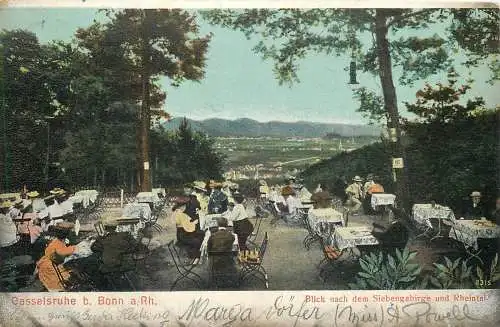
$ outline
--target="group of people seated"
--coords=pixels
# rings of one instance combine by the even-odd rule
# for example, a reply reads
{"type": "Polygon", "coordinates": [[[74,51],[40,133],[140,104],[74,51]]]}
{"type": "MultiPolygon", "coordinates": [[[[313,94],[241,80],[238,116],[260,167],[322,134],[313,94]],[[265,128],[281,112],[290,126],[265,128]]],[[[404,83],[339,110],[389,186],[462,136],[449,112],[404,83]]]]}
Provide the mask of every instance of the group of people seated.
{"type": "Polygon", "coordinates": [[[173,219],[176,224],[176,232],[178,244],[186,246],[189,258],[199,259],[200,255],[200,249],[207,230],[210,224],[201,224],[202,220],[211,215],[217,215],[227,220],[228,224],[233,230],[238,237],[238,242],[240,250],[245,250],[247,240],[253,231],[254,227],[250,220],[244,205],[244,196],[238,192],[238,188],[236,184],[227,182],[225,183],[211,181],[207,183],[199,182],[195,182],[185,188],[185,196],[176,198],[172,211],[173,219]]]}
{"type": "Polygon", "coordinates": [[[3,200],[0,204],[0,219],[2,222],[0,225],[0,242],[1,254],[4,258],[17,245],[19,240],[28,239],[22,244],[34,244],[38,241],[41,234],[48,231],[49,227],[61,222],[68,221],[76,222],[73,209],[73,203],[69,198],[69,194],[63,189],[59,188],[55,188],[50,191],[50,195],[42,198],[38,191],[25,191],[10,198],[3,200]]]}
{"type": "Polygon", "coordinates": [[[374,213],[371,207],[371,198],[373,194],[380,193],[384,193],[384,188],[381,184],[379,178],[369,173],[367,177],[364,181],[360,176],[355,176],[345,190],[346,198],[345,204],[353,215],[358,215],[361,208],[363,208],[364,212],[368,214],[374,213]]]}

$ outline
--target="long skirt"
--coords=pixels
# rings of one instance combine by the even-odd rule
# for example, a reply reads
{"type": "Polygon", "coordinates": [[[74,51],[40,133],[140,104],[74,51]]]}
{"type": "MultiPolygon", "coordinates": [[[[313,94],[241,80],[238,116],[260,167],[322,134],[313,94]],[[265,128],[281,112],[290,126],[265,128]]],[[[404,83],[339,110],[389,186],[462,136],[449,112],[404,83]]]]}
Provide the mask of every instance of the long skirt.
{"type": "Polygon", "coordinates": [[[246,242],[249,236],[253,231],[254,227],[253,225],[248,218],[246,218],[241,220],[235,221],[233,222],[233,226],[235,234],[237,234],[238,238],[239,247],[241,251],[243,251],[247,249],[246,244],[246,242]]]}
{"type": "Polygon", "coordinates": [[[177,228],[177,240],[179,244],[186,246],[187,251],[190,258],[200,258],[200,248],[203,241],[204,236],[201,232],[197,231],[190,233],[181,228],[177,228]]]}

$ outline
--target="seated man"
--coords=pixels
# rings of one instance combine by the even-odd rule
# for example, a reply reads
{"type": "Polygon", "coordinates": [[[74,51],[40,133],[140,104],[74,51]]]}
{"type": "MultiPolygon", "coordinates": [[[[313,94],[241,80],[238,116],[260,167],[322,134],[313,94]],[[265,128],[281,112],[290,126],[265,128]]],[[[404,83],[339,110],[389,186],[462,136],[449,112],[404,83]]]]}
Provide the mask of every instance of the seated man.
{"type": "Polygon", "coordinates": [[[103,236],[98,238],[91,247],[92,251],[100,254],[102,259],[102,265],[100,268],[101,272],[106,273],[111,273],[127,267],[133,265],[131,258],[125,254],[132,254],[137,249],[138,243],[129,232],[116,232],[117,222],[115,221],[110,221],[105,224],[104,227],[106,234],[103,236]]]}
{"type": "Polygon", "coordinates": [[[500,198],[499,196],[496,200],[495,209],[492,213],[490,219],[490,220],[498,225],[500,225],[500,198]]]}
{"type": "Polygon", "coordinates": [[[232,252],[235,239],[233,233],[227,230],[228,222],[226,218],[217,218],[218,230],[209,237],[207,245],[208,254],[212,263],[212,271],[219,275],[231,275],[236,273],[235,264],[232,252]]]}
{"type": "Polygon", "coordinates": [[[477,191],[475,191],[470,194],[471,200],[471,201],[467,203],[463,211],[463,218],[468,220],[479,219],[483,217],[486,217],[486,211],[482,202],[481,201],[481,193],[477,191]]]}

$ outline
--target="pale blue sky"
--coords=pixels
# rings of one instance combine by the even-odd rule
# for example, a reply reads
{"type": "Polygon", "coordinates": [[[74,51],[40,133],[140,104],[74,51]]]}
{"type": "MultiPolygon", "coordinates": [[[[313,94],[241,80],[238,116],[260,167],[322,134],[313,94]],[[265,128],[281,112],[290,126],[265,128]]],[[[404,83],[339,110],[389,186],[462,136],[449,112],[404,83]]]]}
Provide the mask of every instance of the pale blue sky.
{"type": "MultiPolygon", "coordinates": [[[[165,79],[163,82],[164,88],[168,93],[166,110],[174,116],[186,116],[193,119],[220,118],[236,119],[244,117],[264,121],[276,120],[287,121],[296,121],[300,120],[326,122],[367,123],[355,110],[359,104],[352,98],[351,87],[347,85],[348,73],[343,69],[349,64],[349,58],[321,55],[312,55],[302,62],[299,74],[301,82],[290,88],[286,86],[279,86],[272,73],[272,62],[266,62],[251,51],[256,41],[248,41],[241,32],[210,26],[200,19],[201,33],[213,32],[214,36],[210,46],[206,71],[206,78],[199,83],[186,82],[179,88],[172,88],[165,79]]],[[[27,29],[36,33],[42,43],[55,39],[69,41],[77,28],[89,26],[96,15],[96,9],[64,9],[50,8],[38,9],[10,8],[0,10],[0,28],[10,29],[19,28],[27,29]]],[[[484,67],[471,71],[475,81],[471,95],[481,95],[487,100],[487,106],[492,107],[500,103],[500,93],[494,91],[499,85],[492,86],[484,82],[489,78],[488,70],[484,67]]],[[[423,85],[423,81],[418,83],[413,88],[398,86],[395,79],[401,111],[404,115],[403,101],[412,101],[416,91],[423,85]]],[[[376,89],[379,79],[365,74],[357,76],[362,85],[376,89]]],[[[437,81],[442,76],[431,79],[437,81]]]]}

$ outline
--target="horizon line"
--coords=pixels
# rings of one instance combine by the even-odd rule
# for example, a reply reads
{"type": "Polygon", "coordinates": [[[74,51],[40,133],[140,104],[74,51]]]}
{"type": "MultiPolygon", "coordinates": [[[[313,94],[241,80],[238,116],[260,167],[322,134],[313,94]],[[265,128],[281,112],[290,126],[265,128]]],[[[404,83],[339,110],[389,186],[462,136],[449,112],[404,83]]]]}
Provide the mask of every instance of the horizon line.
{"type": "Polygon", "coordinates": [[[181,115],[177,116],[172,114],[172,119],[186,118],[190,120],[200,122],[210,120],[225,120],[234,122],[240,120],[249,120],[254,121],[260,123],[287,123],[291,124],[298,123],[325,124],[323,125],[336,124],[346,125],[365,126],[369,126],[378,127],[378,124],[373,125],[373,124],[357,122],[345,122],[340,121],[334,122],[324,122],[301,120],[292,121],[278,120],[274,120],[264,121],[253,118],[244,117],[236,118],[208,117],[210,118],[193,118],[186,115],[181,115]]]}

